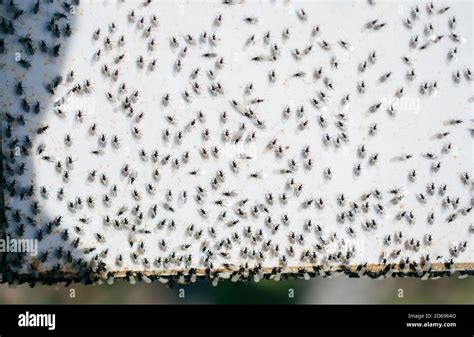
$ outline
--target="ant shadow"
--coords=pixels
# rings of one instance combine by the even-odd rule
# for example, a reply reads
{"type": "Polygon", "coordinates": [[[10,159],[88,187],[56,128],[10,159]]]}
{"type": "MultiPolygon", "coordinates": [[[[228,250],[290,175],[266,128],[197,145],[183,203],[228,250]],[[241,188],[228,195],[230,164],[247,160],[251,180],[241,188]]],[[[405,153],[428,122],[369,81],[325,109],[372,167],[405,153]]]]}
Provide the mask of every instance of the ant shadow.
{"type": "MultiPolygon", "coordinates": [[[[48,131],[43,123],[47,114],[51,114],[65,82],[73,80],[66,77],[64,72],[67,50],[72,36],[77,28],[75,13],[79,1],[63,2],[43,2],[30,0],[20,2],[2,1],[3,10],[1,18],[0,37],[2,48],[0,52],[0,65],[3,74],[0,83],[0,91],[2,114],[1,144],[2,152],[1,161],[2,191],[0,215],[0,238],[4,242],[24,243],[20,250],[3,245],[5,249],[0,255],[0,283],[20,284],[27,283],[33,286],[38,282],[46,284],[79,282],[88,284],[98,280],[98,274],[105,271],[103,265],[95,263],[90,253],[90,248],[84,249],[74,241],[76,233],[69,233],[63,226],[62,218],[53,216],[40,207],[45,196],[37,182],[37,163],[45,154],[41,149],[41,134],[48,131]]],[[[49,195],[51,199],[57,196],[49,195]]]]}

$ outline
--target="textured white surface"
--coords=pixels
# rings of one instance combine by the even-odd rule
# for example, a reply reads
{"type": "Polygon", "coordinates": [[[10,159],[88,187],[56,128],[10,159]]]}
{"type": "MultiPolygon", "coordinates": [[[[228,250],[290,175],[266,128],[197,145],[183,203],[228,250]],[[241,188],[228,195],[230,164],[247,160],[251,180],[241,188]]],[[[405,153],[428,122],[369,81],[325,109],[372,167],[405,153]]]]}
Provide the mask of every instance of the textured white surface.
{"type": "MultiPolygon", "coordinates": [[[[263,267],[283,266],[281,258],[286,255],[288,266],[382,263],[382,251],[390,263],[407,257],[419,262],[422,255],[429,254],[432,262],[444,262],[451,258],[450,247],[471,238],[472,213],[462,217],[459,210],[471,206],[472,187],[459,179],[462,172],[472,173],[472,84],[463,75],[460,83],[453,82],[452,73],[472,67],[472,2],[455,2],[446,14],[427,15],[424,4],[420,4],[420,17],[409,30],[402,22],[414,7],[412,2],[382,2],[370,7],[366,2],[250,2],[229,6],[214,2],[155,2],[144,8],[139,2],[93,1],[82,4],[75,18],[73,35],[68,42],[62,66],[63,78],[74,68],[77,80],[58,89],[57,100],[76,83],[89,79],[93,86],[91,94],[71,97],[65,118],[59,118],[50,105],[41,123],[50,125],[46,134],[35,137],[35,144],[45,143],[48,155],[64,163],[68,154],[75,160],[69,183],[65,183],[52,164],[34,155],[34,177],[36,186],[46,186],[50,192],[48,200],[36,195],[42,206],[40,224],[62,214],[64,222],[59,229],[69,228],[71,242],[77,235],[73,228],[81,217],[90,218],[75,256],[81,256],[83,247],[97,247],[96,254],[108,247],[108,256],[103,258],[109,270],[163,270],[185,268],[185,264],[154,265],[155,258],[193,254],[188,267],[205,268],[203,242],[215,253],[211,259],[216,269],[224,264],[254,266],[261,261],[263,267]],[[382,200],[371,196],[369,210],[356,212],[353,221],[338,222],[337,214],[348,211],[353,200],[362,205],[361,196],[376,189],[382,192],[382,200]],[[104,223],[105,216],[123,221],[125,217],[133,224],[137,217],[130,211],[139,204],[144,217],[133,235],[128,225],[118,229],[104,223]],[[423,30],[428,23],[433,23],[435,35],[445,35],[444,39],[424,50],[409,47],[410,38],[418,34],[421,47],[429,38],[423,30]],[[120,106],[125,96],[117,91],[121,83],[127,83],[129,95],[138,89],[140,94],[131,118],[120,106]],[[126,17],[133,8],[149,27],[151,15],[156,14],[159,23],[148,36],[126,17]],[[267,126],[263,129],[234,109],[231,99],[253,110],[267,126]],[[336,147],[332,141],[342,132],[336,125],[338,112],[346,114],[346,133],[350,140],[336,147]],[[222,132],[228,129],[234,139],[241,123],[247,124],[239,146],[222,141],[222,132]],[[395,92],[404,86],[402,105],[394,117],[386,112],[390,103],[396,104],[395,92]],[[282,49],[276,61],[251,61],[254,56],[269,55],[274,42],[282,49]],[[197,66],[201,69],[197,79],[203,89],[200,95],[193,92],[190,74],[197,66]],[[274,137],[287,149],[280,159],[267,146],[274,137]],[[301,150],[309,144],[314,165],[311,170],[305,169],[301,150]],[[398,204],[391,203],[389,190],[397,187],[405,191],[405,198],[398,204]],[[221,149],[219,158],[203,159],[199,153],[203,146],[211,152],[213,145],[221,149]],[[421,94],[419,89],[422,82],[438,83],[437,94],[421,94]],[[125,162],[138,175],[133,185],[120,173],[125,162]],[[325,209],[301,206],[308,198],[324,198],[325,209]],[[103,74],[100,68],[105,64],[121,71],[117,81],[103,74]],[[225,173],[225,180],[217,190],[209,185],[219,168],[225,173]],[[255,243],[243,234],[246,226],[251,226],[253,235],[262,228],[263,237],[255,243]],[[321,90],[329,96],[328,101],[317,108],[310,102],[321,90]],[[336,262],[327,261],[330,254],[345,253],[353,247],[356,251],[351,259],[335,258],[336,262]],[[364,24],[376,18],[388,25],[377,31],[364,28],[364,24]],[[377,61],[361,73],[359,66],[375,49],[377,61]],[[115,183],[119,191],[108,207],[101,201],[115,183]],[[85,205],[74,212],[68,211],[67,202],[81,196],[85,205]],[[286,187],[290,177],[305,187],[299,196],[286,187]],[[142,148],[150,155],[157,148],[160,162],[139,159],[142,148]],[[217,44],[198,41],[203,31],[217,35],[217,44]],[[164,210],[167,190],[172,190],[174,213],[164,210]],[[194,129],[187,126],[199,110],[206,114],[205,122],[197,121],[194,129]],[[417,217],[413,224],[396,217],[403,209],[417,217]],[[460,199],[457,208],[441,206],[446,196],[460,199]],[[291,158],[297,162],[297,169],[289,174],[280,174],[291,158]],[[311,52],[298,60],[291,53],[296,47],[301,51],[313,45],[311,52]],[[249,199],[243,208],[249,215],[242,217],[235,213],[239,200],[249,199]],[[195,201],[197,185],[206,189],[202,206],[195,201]],[[253,216],[250,208],[264,203],[269,212],[253,216]],[[316,261],[300,260],[304,249],[317,253],[316,261]],[[189,224],[204,232],[200,239],[186,233],[189,224]],[[274,254],[263,246],[267,240],[279,245],[280,253],[274,254]],[[264,221],[269,214],[280,227],[276,234],[264,221]],[[210,84],[222,83],[224,94],[210,94],[210,84]],[[446,35],[455,32],[467,38],[465,43],[456,43],[446,35]],[[246,247],[264,258],[243,257],[239,252],[246,247]],[[413,238],[422,244],[418,250],[408,248],[404,242],[413,238]],[[364,222],[373,219],[379,224],[375,230],[364,230],[364,222]],[[288,240],[291,232],[304,236],[304,244],[288,240]],[[458,47],[458,59],[447,61],[448,50],[458,47]],[[238,175],[230,170],[230,162],[234,159],[241,164],[238,175]],[[57,201],[56,192],[62,185],[67,193],[63,201],[57,201]],[[328,242],[322,252],[314,248],[322,236],[328,242]],[[357,92],[357,83],[363,79],[367,86],[366,94],[357,92]],[[357,150],[363,143],[368,151],[365,159],[359,158],[357,150]],[[248,161],[238,157],[243,147],[254,158],[248,161]],[[448,20],[454,14],[458,22],[456,30],[449,29],[448,20]],[[82,124],[74,115],[78,106],[85,111],[82,124]],[[97,204],[91,209],[85,202],[88,195],[94,196],[97,204]],[[402,230],[404,237],[400,243],[393,242],[393,234],[402,230]],[[231,248],[219,247],[219,242],[228,237],[232,242],[231,248]],[[134,126],[139,127],[143,135],[139,140],[131,134],[134,126]],[[111,51],[104,47],[104,37],[109,35],[113,45],[111,51]],[[412,67],[418,76],[411,82],[405,75],[412,67]],[[376,122],[379,130],[376,135],[369,135],[369,126],[376,122]],[[341,192],[347,197],[345,206],[338,205],[337,198],[341,192]],[[221,196],[225,190],[233,190],[239,194],[232,198],[221,196]],[[264,200],[269,191],[276,197],[272,206],[264,200]],[[72,136],[73,144],[69,147],[63,142],[66,132],[72,136]],[[158,168],[161,175],[159,183],[152,178],[153,168],[158,168]],[[431,196],[425,187],[433,181],[437,191],[431,196]],[[444,183],[448,186],[445,196],[438,195],[438,187],[444,183]],[[368,111],[376,102],[383,102],[380,110],[374,113],[368,111]],[[353,169],[358,162],[363,167],[360,176],[354,176],[353,169]],[[328,89],[323,82],[326,76],[334,83],[334,90],[328,89]],[[315,79],[312,72],[319,67],[323,68],[321,79],[315,79]],[[147,182],[157,187],[154,196],[146,191],[147,182]],[[300,20],[296,12],[303,7],[308,20],[300,20]],[[107,187],[99,182],[102,172],[110,179],[107,187]],[[158,215],[152,219],[148,210],[158,204],[158,215]],[[403,154],[413,154],[411,159],[402,162],[395,158],[403,154]],[[122,145],[117,149],[110,144],[115,134],[122,145]],[[247,24],[244,17],[258,17],[258,24],[247,24]],[[402,55],[414,59],[413,67],[404,64],[402,55]],[[249,95],[244,92],[249,82],[254,84],[254,93],[249,95]],[[321,40],[331,42],[331,51],[320,47],[321,40]],[[129,210],[119,218],[116,212],[125,204],[129,210]],[[103,132],[107,137],[107,144],[102,147],[98,139],[103,132]],[[460,214],[450,225],[445,220],[452,213],[460,214]],[[456,126],[448,125],[451,119],[462,119],[464,123],[456,126]],[[178,197],[185,189],[189,196],[186,204],[178,197]],[[169,46],[172,35],[179,41],[179,48],[169,46]],[[142,69],[136,65],[139,56],[143,56],[146,64],[142,69]],[[192,94],[192,102],[182,99],[185,89],[192,94]],[[167,107],[161,103],[167,92],[172,99],[167,107]],[[350,104],[343,106],[340,99],[350,93],[350,104]],[[417,181],[410,181],[407,174],[415,168],[417,181]],[[141,193],[141,201],[132,199],[133,188],[141,193]],[[341,47],[339,39],[351,43],[350,51],[341,47]],[[193,45],[185,41],[186,33],[198,40],[193,45]],[[378,79],[387,72],[393,72],[389,80],[382,82],[378,79]],[[101,28],[101,37],[96,41],[92,37],[96,28],[101,28]],[[97,134],[91,137],[88,128],[97,123],[97,134]],[[446,143],[454,145],[450,153],[441,153],[446,143]],[[125,35],[125,45],[119,48],[116,43],[121,35],[125,35]],[[385,207],[384,215],[374,210],[378,202],[385,207]],[[174,141],[179,130],[184,136],[181,145],[174,141]],[[180,160],[186,151],[192,156],[187,164],[180,160]],[[113,60],[123,52],[126,58],[118,65],[113,60]],[[436,173],[430,167],[439,160],[442,168],[436,173]],[[322,140],[326,132],[333,138],[328,146],[322,140]],[[97,170],[95,182],[88,181],[88,173],[97,170]],[[378,163],[370,165],[369,157],[378,153],[378,163]],[[225,124],[219,117],[224,110],[230,116],[225,124]],[[222,69],[216,68],[215,63],[221,57],[225,58],[222,69]],[[437,140],[436,134],[449,130],[449,136],[437,140]],[[155,51],[149,50],[148,43],[152,37],[156,43],[155,51]],[[150,72],[148,65],[156,57],[157,68],[150,72]],[[429,152],[436,154],[437,160],[429,160],[423,155],[429,152]],[[307,73],[302,79],[292,77],[298,70],[307,73]],[[105,92],[111,92],[118,100],[110,103],[105,92]],[[432,245],[427,245],[424,239],[427,233],[432,234],[432,245]],[[327,180],[323,172],[329,166],[333,177],[327,180]],[[253,172],[262,172],[264,179],[250,178],[253,172]],[[319,115],[328,121],[324,129],[318,122],[319,115]],[[212,225],[218,231],[214,238],[207,232],[212,225]],[[218,57],[209,59],[201,55],[213,51],[218,57]],[[170,130],[170,141],[163,140],[164,129],[170,130]],[[116,256],[123,254],[124,264],[116,265],[116,256]],[[180,57],[184,66],[176,72],[175,64],[180,57]],[[254,131],[257,138],[253,143],[245,140],[254,131]],[[289,197],[286,204],[278,200],[283,192],[289,197]],[[288,214],[289,225],[281,223],[282,214],[288,214]],[[202,133],[208,127],[210,140],[203,140],[202,133]],[[432,225],[427,220],[430,211],[436,214],[432,225]],[[162,251],[158,244],[164,238],[168,248],[162,251]],[[312,29],[319,24],[320,34],[314,38],[312,29]],[[269,81],[268,73],[276,71],[276,81],[269,81]],[[283,111],[291,107],[291,117],[283,118],[283,111]],[[428,198],[424,204],[417,199],[421,192],[428,198]],[[225,200],[225,208],[212,203],[219,199],[225,200]],[[228,228],[226,222],[240,219],[237,225],[228,228]],[[285,40],[281,34],[288,27],[291,35],[285,40]],[[198,214],[199,207],[209,212],[205,218],[198,214]],[[104,235],[106,242],[97,242],[96,233],[104,235]],[[255,34],[255,44],[247,46],[246,41],[255,34]],[[215,70],[215,80],[211,80],[205,72],[215,70]],[[168,222],[161,230],[156,226],[164,218],[168,222]],[[108,27],[112,21],[118,28],[112,34],[108,27]],[[93,55],[100,48],[103,54],[99,61],[93,55]],[[223,20],[219,26],[213,22],[220,13],[223,20]],[[303,228],[306,220],[312,220],[313,228],[303,228]],[[392,243],[384,244],[385,235],[392,235],[392,243]],[[336,70],[330,63],[335,56],[339,64],[336,70]],[[226,210],[227,220],[219,220],[219,214],[226,210]],[[309,126],[303,130],[298,126],[306,119],[309,126]],[[254,98],[265,99],[260,104],[250,104],[254,98]],[[303,117],[296,113],[300,106],[305,106],[303,117]],[[177,157],[181,167],[173,168],[172,162],[177,157]],[[263,39],[268,31],[272,34],[268,44],[263,39]],[[165,166],[161,161],[169,153],[170,161],[165,166]],[[176,119],[176,125],[167,121],[168,114],[176,119]],[[391,257],[390,253],[399,249],[400,257],[391,257]],[[323,227],[322,235],[313,229],[317,225],[323,227]],[[129,255],[135,252],[139,257],[135,263],[129,255]],[[171,219],[177,224],[173,230],[168,229],[171,219]],[[294,257],[286,251],[291,245],[295,251],[294,257]],[[200,175],[192,176],[188,172],[199,169],[200,175]],[[185,252],[180,248],[182,244],[191,244],[185,252]],[[232,240],[233,233],[238,233],[240,241],[232,240]],[[145,252],[136,246],[144,242],[145,252]],[[100,155],[91,154],[98,149],[104,152],[100,155]],[[144,111],[143,121],[135,120],[144,111]],[[130,248],[130,237],[137,242],[130,248]],[[225,250],[229,258],[218,255],[225,250]],[[151,263],[143,266],[145,256],[151,263]],[[349,226],[356,234],[348,235],[349,226]]],[[[43,250],[64,244],[57,233],[40,242],[43,250]]],[[[473,261],[473,248],[469,245],[453,259],[461,263],[473,261]]],[[[29,227],[26,234],[32,236],[35,230],[29,227]]],[[[23,204],[17,198],[8,204],[23,204]]],[[[56,260],[52,259],[45,266],[53,266],[56,260]]]]}

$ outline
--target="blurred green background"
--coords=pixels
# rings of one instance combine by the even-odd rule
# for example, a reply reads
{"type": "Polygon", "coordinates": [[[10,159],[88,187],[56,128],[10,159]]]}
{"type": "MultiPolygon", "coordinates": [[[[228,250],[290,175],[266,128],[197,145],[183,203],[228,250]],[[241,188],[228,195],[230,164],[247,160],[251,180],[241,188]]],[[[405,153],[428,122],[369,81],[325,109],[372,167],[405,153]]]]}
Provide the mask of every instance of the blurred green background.
{"type": "Polygon", "coordinates": [[[282,304],[286,303],[297,304],[322,304],[343,303],[364,304],[391,303],[395,304],[420,303],[452,304],[457,303],[474,304],[474,278],[458,279],[457,275],[450,278],[423,281],[411,278],[378,280],[364,279],[351,279],[343,277],[328,279],[316,278],[309,281],[299,280],[267,281],[244,283],[221,282],[217,287],[213,287],[209,281],[202,280],[192,285],[176,285],[171,289],[157,282],[151,284],[139,283],[132,285],[125,281],[117,281],[112,285],[107,284],[91,286],[74,285],[38,286],[31,288],[26,284],[12,288],[7,285],[0,285],[0,303],[30,303],[63,304],[86,303],[181,304],[228,304],[251,303],[282,304]],[[75,297],[69,296],[75,291],[75,297]],[[403,292],[403,297],[398,296],[403,292]]]}

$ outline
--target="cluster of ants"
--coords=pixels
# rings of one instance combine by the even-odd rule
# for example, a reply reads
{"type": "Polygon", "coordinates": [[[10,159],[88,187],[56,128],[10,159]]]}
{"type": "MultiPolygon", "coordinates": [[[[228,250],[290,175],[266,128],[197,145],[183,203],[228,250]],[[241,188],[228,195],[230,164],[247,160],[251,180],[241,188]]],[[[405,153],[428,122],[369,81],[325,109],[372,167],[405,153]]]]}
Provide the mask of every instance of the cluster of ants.
{"type": "MultiPolygon", "coordinates": [[[[116,15],[127,15],[125,20],[110,22],[91,31],[93,79],[82,77],[80,70],[70,70],[45,84],[46,100],[33,100],[35,89],[18,79],[8,85],[17,106],[3,113],[3,186],[5,198],[6,235],[15,238],[34,238],[40,242],[40,256],[32,257],[20,252],[6,256],[5,282],[94,282],[102,278],[126,277],[130,282],[158,280],[166,284],[192,282],[202,275],[212,279],[252,280],[321,276],[344,273],[352,277],[414,276],[427,278],[448,275],[459,269],[464,276],[473,272],[455,265],[456,258],[471,249],[465,237],[447,244],[440,256],[430,256],[430,247],[441,239],[428,228],[435,226],[467,226],[467,231],[458,230],[466,236],[474,231],[469,221],[472,200],[452,195],[446,181],[454,178],[468,195],[473,183],[467,168],[458,172],[440,172],[455,147],[469,145],[452,143],[452,135],[464,131],[462,118],[450,118],[434,138],[439,150],[419,153],[399,153],[395,162],[410,163],[416,156],[428,161],[427,173],[413,168],[404,173],[407,186],[394,186],[387,190],[373,185],[358,194],[349,187],[339,193],[327,185],[342,174],[355,180],[364,175],[383,175],[384,166],[391,165],[382,152],[369,152],[371,143],[383,142],[384,132],[376,122],[366,125],[367,142],[354,144],[353,113],[349,106],[372,91],[363,76],[379,61],[379,52],[372,49],[357,67],[360,78],[350,93],[339,94],[339,113],[326,112],[337,96],[337,84],[330,76],[344,66],[336,51],[352,52],[355,48],[349,39],[329,40],[330,36],[303,8],[291,13],[300,27],[308,32],[309,42],[298,48],[288,48],[289,41],[299,38],[284,21],[280,32],[265,30],[262,13],[239,18],[240,24],[253,28],[256,34],[234,37],[233,45],[244,45],[248,64],[265,64],[264,76],[268,87],[278,86],[288,78],[322,84],[319,90],[308,89],[307,102],[264,113],[262,107],[273,98],[253,80],[243,84],[241,95],[235,94],[226,72],[233,67],[233,61],[223,56],[221,46],[227,37],[221,30],[236,7],[245,5],[232,0],[222,1],[207,30],[200,32],[181,32],[163,38],[161,30],[163,19],[148,0],[125,13],[121,7],[116,15]],[[297,66],[317,53],[329,55],[328,66],[314,65],[311,73],[298,69],[285,77],[276,65],[288,54],[297,66]],[[90,96],[109,109],[102,120],[82,109],[72,109],[67,102],[90,96]],[[355,163],[352,167],[332,166],[319,160],[320,152],[354,151],[355,163]],[[174,84],[157,88],[164,93],[159,99],[147,97],[145,85],[164,72],[171,73],[174,84]],[[274,119],[288,132],[294,124],[300,137],[309,141],[302,146],[276,135],[274,119]],[[52,99],[53,119],[72,122],[70,130],[53,123],[39,123],[38,117],[52,99]],[[362,240],[381,248],[375,261],[366,259],[359,245],[362,240]],[[39,176],[22,185],[29,168],[54,172],[43,181],[39,176]],[[221,112],[196,108],[200,102],[223,101],[221,112]],[[424,189],[409,196],[410,186],[421,181],[424,189]],[[319,191],[312,190],[311,181],[322,178],[319,191]],[[144,82],[126,80],[137,72],[144,82]],[[387,232],[385,223],[395,221],[396,227],[387,232]],[[173,92],[166,90],[184,82],[184,87],[173,92]],[[175,59],[162,61],[165,50],[175,59]],[[236,155],[225,151],[242,146],[236,155]],[[176,105],[183,106],[184,112],[176,113],[176,105]],[[127,128],[114,127],[114,119],[127,128]],[[417,226],[427,228],[420,236],[417,226]],[[266,169],[256,168],[264,160],[266,169]],[[425,204],[433,205],[427,213],[425,204]]],[[[15,58],[15,70],[27,73],[32,67],[34,57],[59,62],[64,56],[64,39],[71,38],[75,31],[73,18],[79,1],[56,3],[33,1],[30,7],[12,0],[5,2],[1,26],[0,54],[24,49],[15,58]],[[52,13],[42,32],[20,33],[26,17],[46,17],[46,13],[52,13]]],[[[446,59],[454,63],[465,39],[456,32],[458,22],[449,7],[437,8],[431,3],[424,8],[413,6],[408,17],[399,22],[410,32],[421,26],[421,16],[447,18],[448,33],[438,34],[432,23],[424,24],[421,34],[411,36],[408,45],[413,54],[427,52],[435,45],[450,41],[446,59]]],[[[403,53],[399,59],[407,68],[404,82],[393,95],[401,99],[418,78],[415,58],[403,53]]],[[[397,106],[378,101],[366,109],[370,115],[383,114],[397,122],[397,106]]],[[[435,97],[439,89],[438,81],[420,81],[417,95],[435,97]]],[[[389,24],[380,18],[360,23],[366,31],[383,34],[389,24]]],[[[474,79],[469,67],[454,71],[452,78],[456,85],[474,79]]],[[[395,69],[376,76],[380,86],[393,80],[395,69]]]]}

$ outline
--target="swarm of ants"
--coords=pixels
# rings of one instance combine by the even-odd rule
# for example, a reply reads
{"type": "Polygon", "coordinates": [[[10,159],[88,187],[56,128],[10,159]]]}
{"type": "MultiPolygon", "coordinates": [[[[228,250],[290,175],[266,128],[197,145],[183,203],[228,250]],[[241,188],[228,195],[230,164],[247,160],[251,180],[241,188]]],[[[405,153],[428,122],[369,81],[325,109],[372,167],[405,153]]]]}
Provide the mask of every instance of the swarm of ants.
{"type": "MultiPolygon", "coordinates": [[[[23,252],[5,254],[2,261],[3,283],[91,283],[124,278],[131,282],[193,283],[199,278],[238,281],[322,277],[344,274],[350,277],[406,277],[435,278],[460,272],[462,278],[473,274],[472,221],[472,141],[471,98],[464,97],[474,78],[469,64],[461,64],[468,40],[461,32],[470,28],[470,22],[457,22],[454,7],[439,7],[434,3],[407,6],[406,17],[394,19],[388,9],[383,16],[370,19],[352,18],[358,28],[339,36],[324,26],[317,14],[325,3],[305,4],[308,8],[289,8],[285,2],[267,5],[286,19],[270,25],[272,12],[260,12],[244,1],[228,0],[206,3],[206,16],[194,19],[192,28],[186,29],[186,21],[162,15],[159,1],[126,2],[113,9],[115,20],[80,26],[75,15],[80,10],[91,16],[104,4],[82,4],[78,1],[3,1],[0,33],[0,59],[7,76],[3,78],[2,135],[2,181],[4,200],[4,237],[38,240],[40,249],[36,257],[23,252]],[[385,44],[360,43],[361,39],[380,41],[394,28],[399,36],[397,48],[387,49],[385,44]],[[406,96],[422,103],[419,114],[408,117],[399,104],[406,96]],[[68,41],[88,41],[78,49],[82,57],[68,63],[68,41]],[[446,100],[453,111],[435,111],[440,99],[446,100]],[[440,69],[430,69],[429,60],[446,65],[440,69]],[[57,66],[56,70],[44,75],[41,67],[57,66]],[[455,87],[459,95],[443,94],[455,87]],[[434,111],[424,111],[424,104],[432,106],[434,111]],[[94,102],[93,107],[73,103],[94,102]]],[[[371,1],[357,5],[370,8],[387,5],[371,1]]]]}

